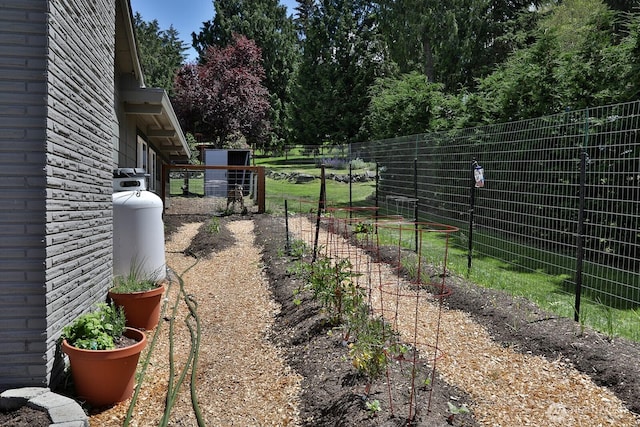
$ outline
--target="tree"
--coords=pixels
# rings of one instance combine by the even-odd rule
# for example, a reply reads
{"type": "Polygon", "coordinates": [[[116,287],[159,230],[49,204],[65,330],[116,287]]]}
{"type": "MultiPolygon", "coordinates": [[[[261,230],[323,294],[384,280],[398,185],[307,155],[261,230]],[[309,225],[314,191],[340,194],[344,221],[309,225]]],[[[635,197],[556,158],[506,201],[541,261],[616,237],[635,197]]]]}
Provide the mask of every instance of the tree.
{"type": "Polygon", "coordinates": [[[486,75],[511,52],[518,46],[520,39],[513,37],[521,28],[531,26],[530,18],[535,15],[529,8],[534,2],[525,0],[377,0],[378,19],[385,35],[391,57],[398,65],[402,73],[420,71],[426,75],[430,82],[444,83],[446,91],[452,93],[463,87],[470,88],[475,87],[475,79],[486,75]]]}
{"type": "Polygon", "coordinates": [[[639,19],[623,20],[624,15],[611,10],[600,0],[567,0],[561,4],[554,6],[539,23],[535,33],[535,42],[529,47],[516,51],[492,74],[482,79],[470,105],[476,122],[512,121],[556,113],[569,109],[580,109],[634,99],[638,88],[634,74],[637,70],[637,35],[632,24],[639,19]],[[616,30],[621,24],[624,29],[623,33],[616,30]]]}
{"type": "Polygon", "coordinates": [[[140,59],[146,86],[164,88],[171,96],[173,92],[173,84],[176,73],[187,57],[183,54],[187,49],[185,45],[178,37],[178,33],[172,26],[167,30],[160,30],[158,21],[145,22],[138,12],[134,17],[134,24],[140,59]]]}
{"type": "Polygon", "coordinates": [[[281,144],[288,135],[288,105],[291,100],[291,83],[299,58],[297,39],[293,22],[286,14],[286,8],[279,4],[279,0],[216,0],[214,4],[215,8],[214,20],[205,22],[198,34],[192,34],[194,48],[199,52],[202,61],[204,54],[210,46],[225,47],[232,41],[234,34],[241,34],[255,41],[262,53],[262,60],[265,72],[264,84],[269,91],[271,109],[270,116],[274,133],[272,145],[281,144]]]}
{"type": "Polygon", "coordinates": [[[442,90],[442,84],[430,83],[423,74],[416,72],[403,75],[399,78],[384,78],[378,79],[371,89],[371,101],[363,125],[365,139],[375,140],[449,129],[456,127],[456,115],[462,110],[456,97],[444,94],[442,90]]]}
{"type": "Polygon", "coordinates": [[[188,64],[182,67],[176,78],[174,104],[175,109],[184,130],[193,133],[201,133],[204,137],[213,141],[221,147],[243,138],[252,143],[263,143],[268,136],[269,128],[268,116],[269,106],[268,90],[263,86],[264,74],[260,50],[253,41],[238,34],[227,47],[210,46],[204,56],[202,64],[188,64]]]}
{"type": "Polygon", "coordinates": [[[306,28],[299,29],[303,32],[302,48],[303,52],[294,92],[293,121],[295,140],[300,143],[317,145],[329,141],[333,143],[356,142],[369,101],[369,88],[376,78],[385,75],[389,72],[378,29],[370,2],[359,0],[325,0],[311,8],[307,7],[306,28]]]}

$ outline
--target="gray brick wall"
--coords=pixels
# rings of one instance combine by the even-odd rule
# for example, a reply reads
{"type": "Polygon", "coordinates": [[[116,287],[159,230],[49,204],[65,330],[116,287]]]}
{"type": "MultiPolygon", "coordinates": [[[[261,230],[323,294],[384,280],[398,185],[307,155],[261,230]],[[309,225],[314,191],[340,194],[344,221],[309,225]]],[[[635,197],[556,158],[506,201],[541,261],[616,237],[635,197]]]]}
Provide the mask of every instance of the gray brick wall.
{"type": "Polygon", "coordinates": [[[63,326],[98,300],[103,300],[111,280],[112,253],[111,171],[113,167],[114,109],[115,0],[3,0],[0,4],[0,390],[18,386],[48,384],[54,364],[57,339],[63,326]]]}
{"type": "Polygon", "coordinates": [[[104,300],[112,275],[112,194],[114,95],[115,19],[115,0],[51,0],[50,4],[48,68],[47,77],[48,89],[47,146],[46,263],[47,359],[48,369],[53,368],[55,343],[63,326],[97,301],[104,300]]]}
{"type": "Polygon", "coordinates": [[[46,97],[46,35],[47,5],[45,0],[11,0],[1,2],[0,9],[0,389],[27,382],[41,384],[46,380],[43,354],[45,346],[45,270],[44,266],[45,248],[45,163],[46,107],[43,102],[46,97]]]}

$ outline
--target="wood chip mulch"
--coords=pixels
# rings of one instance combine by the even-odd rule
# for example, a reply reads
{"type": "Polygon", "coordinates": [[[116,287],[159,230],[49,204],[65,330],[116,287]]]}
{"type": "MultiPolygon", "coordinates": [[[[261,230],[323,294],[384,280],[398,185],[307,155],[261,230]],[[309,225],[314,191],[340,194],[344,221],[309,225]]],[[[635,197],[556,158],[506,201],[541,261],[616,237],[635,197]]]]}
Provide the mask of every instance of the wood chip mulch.
{"type": "MultiPolygon", "coordinates": [[[[164,318],[155,331],[148,331],[150,342],[141,360],[150,352],[149,362],[133,411],[131,426],[153,426],[161,423],[171,379],[178,382],[193,347],[188,324],[193,325],[185,298],[195,301],[202,334],[194,378],[196,399],[206,426],[277,426],[300,425],[299,402],[301,378],[285,364],[283,350],[275,347],[266,337],[279,309],[271,298],[261,266],[260,250],[253,244],[253,221],[243,220],[228,223],[237,242],[234,246],[197,261],[183,253],[203,223],[186,224],[173,234],[166,247],[168,264],[184,281],[184,293],[175,277],[166,295],[164,318]],[[172,374],[169,354],[173,354],[174,370],[172,374]],[[173,331],[168,330],[173,317],[173,331]]],[[[562,359],[552,360],[518,352],[516,348],[505,347],[495,342],[485,328],[479,325],[465,312],[447,309],[428,296],[417,298],[391,297],[374,286],[371,294],[374,307],[392,317],[397,330],[410,342],[415,342],[428,361],[433,359],[434,331],[439,330],[437,373],[450,384],[469,394],[474,401],[470,408],[476,421],[482,426],[606,426],[639,427],[640,421],[608,388],[596,386],[590,378],[574,369],[562,359]]],[[[180,386],[166,425],[175,426],[197,426],[190,391],[191,369],[180,386]]],[[[131,401],[127,401],[91,415],[90,424],[97,426],[122,426],[131,401]]],[[[398,282],[397,273],[381,264],[377,264],[370,271],[381,271],[369,279],[371,283],[396,283],[400,290],[408,285],[398,282]]],[[[305,223],[291,227],[304,239],[312,236],[313,224],[305,223]]],[[[357,254],[358,263],[366,262],[367,255],[355,248],[341,249],[341,253],[357,254]]],[[[322,242],[335,237],[323,236],[322,242]]]]}
{"type": "MultiPolygon", "coordinates": [[[[176,277],[171,280],[171,285],[165,296],[164,318],[156,329],[148,332],[150,343],[141,357],[141,363],[150,351],[150,358],[134,408],[130,426],[155,426],[161,423],[168,391],[175,402],[165,424],[172,426],[198,426],[190,390],[192,370],[187,363],[193,348],[188,323],[195,329],[196,325],[193,318],[189,319],[188,299],[197,306],[196,311],[201,329],[201,334],[194,375],[196,402],[205,426],[280,426],[299,425],[299,410],[300,377],[286,365],[281,349],[275,347],[266,337],[279,308],[271,299],[262,269],[260,252],[253,242],[253,221],[232,221],[228,226],[236,240],[236,245],[197,261],[183,253],[203,223],[184,224],[166,244],[167,265],[184,281],[183,293],[176,277]],[[187,372],[181,387],[175,387],[187,366],[187,372]],[[174,322],[171,332],[169,321],[172,317],[174,322]],[[154,333],[158,335],[153,346],[154,333]],[[173,368],[170,358],[173,354],[173,368]]],[[[91,426],[122,426],[131,402],[130,400],[90,416],[91,426]]]]}

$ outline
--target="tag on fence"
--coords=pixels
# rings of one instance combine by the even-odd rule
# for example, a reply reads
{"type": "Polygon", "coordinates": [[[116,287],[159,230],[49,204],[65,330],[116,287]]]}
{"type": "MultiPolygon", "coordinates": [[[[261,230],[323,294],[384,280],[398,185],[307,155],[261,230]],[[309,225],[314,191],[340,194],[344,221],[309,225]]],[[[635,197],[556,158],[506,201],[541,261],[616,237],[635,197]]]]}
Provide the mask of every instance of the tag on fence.
{"type": "Polygon", "coordinates": [[[476,165],[474,169],[474,173],[475,185],[476,188],[484,187],[484,169],[480,165],[476,165]]]}

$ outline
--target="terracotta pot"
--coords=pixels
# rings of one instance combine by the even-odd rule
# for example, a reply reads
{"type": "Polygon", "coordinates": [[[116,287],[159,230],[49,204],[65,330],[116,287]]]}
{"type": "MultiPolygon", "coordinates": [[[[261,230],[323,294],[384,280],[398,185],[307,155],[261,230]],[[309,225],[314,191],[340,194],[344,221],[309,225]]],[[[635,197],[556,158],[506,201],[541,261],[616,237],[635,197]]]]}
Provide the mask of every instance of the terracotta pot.
{"type": "Polygon", "coordinates": [[[126,327],[124,335],[137,341],[134,345],[127,347],[110,350],[87,350],[74,347],[68,344],[64,339],[62,343],[62,351],[69,356],[72,375],[78,397],[95,406],[105,406],[126,400],[132,396],[134,387],[136,370],[140,354],[146,345],[147,339],[144,332],[126,327]]]}
{"type": "Polygon", "coordinates": [[[124,310],[126,318],[126,326],[146,330],[150,330],[156,327],[159,321],[162,296],[164,292],[164,284],[158,287],[148,291],[129,293],[119,293],[109,292],[108,295],[117,306],[122,306],[124,310]]]}

